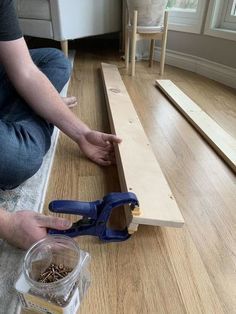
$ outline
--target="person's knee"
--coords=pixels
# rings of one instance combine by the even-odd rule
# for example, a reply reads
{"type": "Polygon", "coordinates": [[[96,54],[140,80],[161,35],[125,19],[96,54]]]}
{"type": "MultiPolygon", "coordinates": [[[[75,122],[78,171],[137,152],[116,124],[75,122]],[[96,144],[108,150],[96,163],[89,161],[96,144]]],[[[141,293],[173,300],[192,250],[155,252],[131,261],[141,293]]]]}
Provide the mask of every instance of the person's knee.
{"type": "Polygon", "coordinates": [[[14,154],[11,148],[8,152],[6,145],[3,153],[0,157],[0,189],[6,190],[8,189],[12,189],[18,186],[34,175],[39,169],[41,165],[43,160],[43,156],[32,151],[29,151],[28,154],[20,154],[16,151],[14,154]]]}
{"type": "Polygon", "coordinates": [[[69,59],[65,56],[63,52],[57,49],[53,48],[41,48],[37,49],[31,50],[31,54],[32,58],[35,63],[40,69],[48,78],[57,90],[60,92],[69,79],[71,74],[72,68],[69,59]]]}
{"type": "Polygon", "coordinates": [[[70,61],[64,54],[61,50],[54,48],[40,48],[33,52],[34,60],[44,74],[50,79],[53,84],[58,90],[59,91],[66,83],[69,79],[71,74],[72,69],[70,61]]]}
{"type": "Polygon", "coordinates": [[[66,82],[69,80],[71,73],[72,70],[71,63],[61,50],[54,48],[49,48],[49,52],[51,56],[51,62],[58,67],[59,70],[62,70],[62,74],[66,82]]]}

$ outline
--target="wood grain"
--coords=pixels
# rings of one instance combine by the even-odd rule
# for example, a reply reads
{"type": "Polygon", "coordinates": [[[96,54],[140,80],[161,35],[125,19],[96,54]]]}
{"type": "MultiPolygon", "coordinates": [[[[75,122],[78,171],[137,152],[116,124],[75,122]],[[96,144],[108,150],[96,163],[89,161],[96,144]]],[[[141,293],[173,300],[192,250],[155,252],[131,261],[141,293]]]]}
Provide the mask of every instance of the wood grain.
{"type": "Polygon", "coordinates": [[[123,140],[116,150],[116,154],[121,187],[124,192],[130,191],[136,194],[139,200],[140,214],[133,216],[130,228],[136,230],[139,224],[179,227],[183,225],[184,221],[182,216],[166,180],[156,159],[150,144],[141,124],[137,114],[116,66],[114,65],[102,63],[102,71],[108,110],[111,127],[114,134],[118,134],[123,140]]]}
{"type": "Polygon", "coordinates": [[[200,133],[206,140],[226,162],[233,170],[236,173],[236,139],[229,134],[221,127],[194,102],[177,87],[174,83],[169,80],[156,80],[156,84],[171,101],[200,133]]]}
{"type": "MultiPolygon", "coordinates": [[[[90,252],[92,258],[90,269],[92,277],[92,283],[78,313],[108,314],[167,313],[215,313],[236,313],[236,186],[236,179],[233,173],[196,131],[157,89],[153,85],[159,64],[155,62],[153,68],[147,68],[147,62],[137,62],[135,79],[127,74],[119,55],[114,52],[107,41],[104,45],[97,47],[93,42],[87,48],[83,41],[78,50],[72,79],[69,92],[79,98],[79,105],[73,111],[93,128],[109,132],[109,126],[101,77],[99,71],[101,62],[115,63],[119,68],[123,80],[160,165],[183,214],[186,223],[184,228],[176,229],[147,226],[140,226],[138,231],[127,242],[105,244],[92,237],[77,237],[80,247],[90,252]]],[[[77,145],[61,133],[54,163],[45,205],[45,213],[48,213],[47,205],[51,200],[67,198],[82,200],[93,200],[101,197],[109,192],[120,190],[118,174],[116,167],[102,168],[87,160],[79,151],[77,145]]],[[[234,90],[190,72],[166,66],[164,77],[173,81],[223,128],[233,136],[236,136],[236,109],[235,104],[236,94],[234,90]]]]}

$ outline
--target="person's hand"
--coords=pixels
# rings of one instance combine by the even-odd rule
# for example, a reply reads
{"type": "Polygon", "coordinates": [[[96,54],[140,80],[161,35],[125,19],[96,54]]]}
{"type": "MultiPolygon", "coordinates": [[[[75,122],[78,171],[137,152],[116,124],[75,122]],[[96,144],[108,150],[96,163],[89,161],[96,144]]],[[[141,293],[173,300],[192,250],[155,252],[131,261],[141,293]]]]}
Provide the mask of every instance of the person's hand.
{"type": "Polygon", "coordinates": [[[119,144],[122,140],[115,135],[109,134],[91,130],[81,136],[79,141],[78,144],[83,153],[90,159],[94,162],[100,165],[105,166],[112,165],[110,164],[115,163],[114,148],[113,144],[119,144]]]}
{"type": "Polygon", "coordinates": [[[4,238],[9,243],[15,246],[23,249],[27,249],[36,242],[48,235],[47,234],[47,228],[57,229],[62,230],[66,230],[70,228],[72,224],[71,222],[65,219],[57,217],[43,215],[27,210],[11,213],[7,213],[7,217],[6,222],[9,225],[4,229],[6,230],[4,238]]]}

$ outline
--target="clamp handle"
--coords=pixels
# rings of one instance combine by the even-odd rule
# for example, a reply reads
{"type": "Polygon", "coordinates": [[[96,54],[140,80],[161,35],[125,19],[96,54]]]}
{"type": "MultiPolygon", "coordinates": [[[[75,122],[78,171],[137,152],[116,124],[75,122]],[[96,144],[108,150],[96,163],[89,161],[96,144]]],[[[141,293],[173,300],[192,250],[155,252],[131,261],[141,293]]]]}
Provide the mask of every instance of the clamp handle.
{"type": "Polygon", "coordinates": [[[97,206],[101,204],[101,201],[87,202],[68,200],[56,200],[49,203],[49,210],[55,213],[59,213],[72,214],[90,217],[90,218],[95,219],[97,218],[97,206]]]}

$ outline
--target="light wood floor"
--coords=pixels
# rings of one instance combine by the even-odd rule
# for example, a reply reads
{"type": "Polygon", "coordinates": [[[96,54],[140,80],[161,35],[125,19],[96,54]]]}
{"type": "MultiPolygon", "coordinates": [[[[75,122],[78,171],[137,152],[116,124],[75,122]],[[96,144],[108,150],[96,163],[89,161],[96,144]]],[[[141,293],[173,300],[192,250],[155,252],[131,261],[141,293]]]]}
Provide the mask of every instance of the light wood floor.
{"type": "MultiPolygon", "coordinates": [[[[77,240],[81,248],[91,253],[91,269],[92,283],[80,309],[80,314],[147,313],[236,313],[236,179],[233,173],[180,114],[153,85],[158,76],[159,63],[155,63],[153,69],[148,68],[146,62],[137,63],[135,79],[128,76],[119,57],[103,47],[99,50],[84,49],[77,52],[69,94],[77,96],[79,100],[79,106],[73,110],[80,118],[93,128],[109,132],[108,120],[100,71],[100,61],[117,64],[144,128],[152,144],[155,154],[168,181],[186,222],[185,228],[179,229],[140,226],[138,232],[125,242],[119,243],[105,244],[92,237],[79,237],[77,240]]],[[[95,200],[112,191],[119,191],[119,182],[116,167],[101,168],[83,157],[75,143],[62,134],[58,145],[46,199],[45,208],[52,199],[62,199],[95,200]]],[[[236,92],[215,82],[189,72],[172,67],[166,66],[164,78],[170,79],[198,104],[226,130],[236,138],[236,92]]]]}

